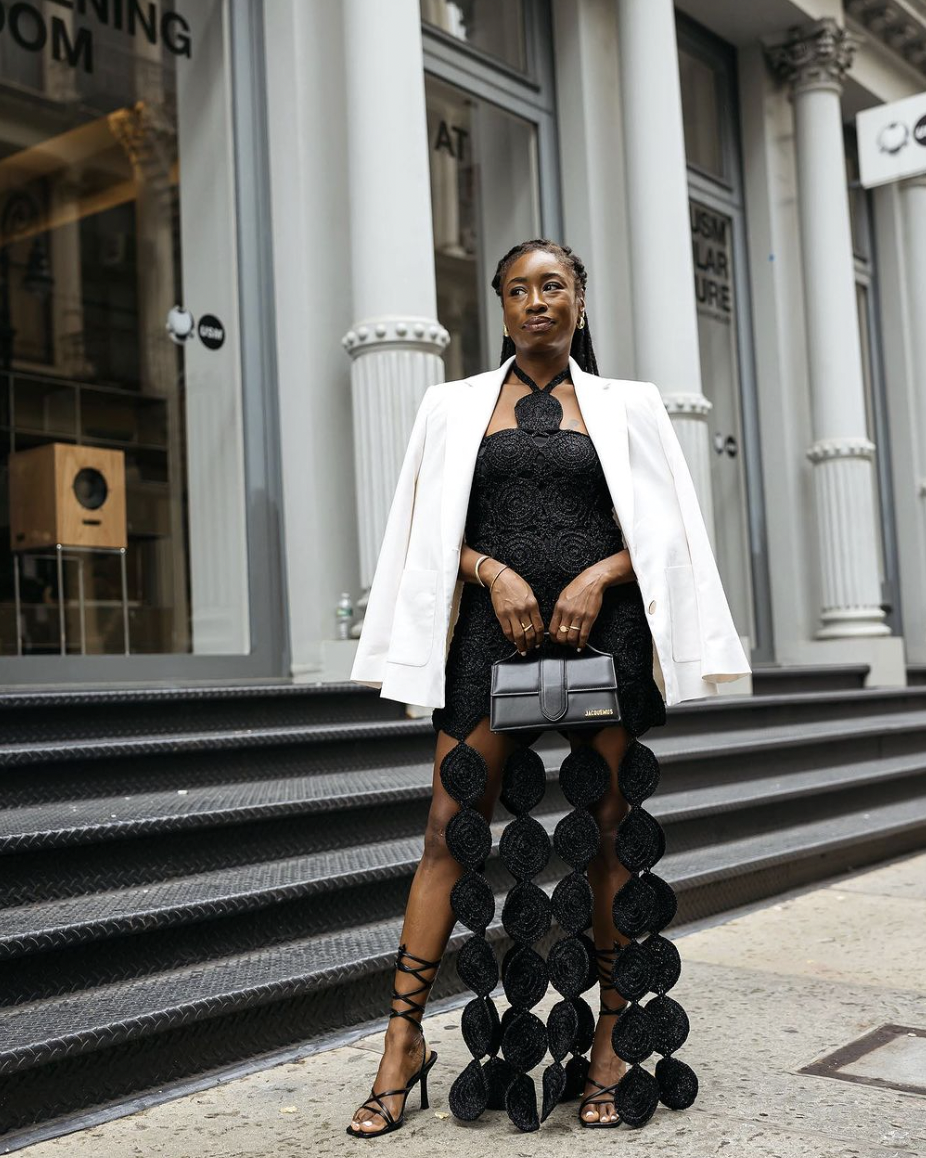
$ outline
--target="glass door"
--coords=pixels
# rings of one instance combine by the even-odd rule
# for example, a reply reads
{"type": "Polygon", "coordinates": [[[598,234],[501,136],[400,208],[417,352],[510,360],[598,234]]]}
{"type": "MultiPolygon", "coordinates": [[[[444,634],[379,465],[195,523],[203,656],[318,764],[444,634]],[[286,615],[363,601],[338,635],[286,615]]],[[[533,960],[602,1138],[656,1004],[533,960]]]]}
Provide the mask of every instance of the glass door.
{"type": "Polygon", "coordinates": [[[740,164],[734,50],[685,17],[677,17],[680,82],[689,189],[689,216],[694,270],[702,391],[712,405],[708,419],[716,558],[737,629],[751,639],[753,660],[772,659],[771,611],[755,382],[753,370],[751,318],[746,267],[745,220],[740,164]]]}
{"type": "Polygon", "coordinates": [[[155,5],[86,5],[35,9],[45,37],[0,37],[0,584],[0,653],[8,683],[29,673],[80,678],[104,672],[135,679],[197,669],[202,674],[245,670],[219,661],[254,654],[248,550],[245,425],[239,308],[235,106],[232,84],[233,22],[247,19],[231,0],[168,0],[155,5]],[[101,657],[119,657],[119,665],[93,665],[101,657]],[[175,657],[206,661],[192,668],[175,657]]]}

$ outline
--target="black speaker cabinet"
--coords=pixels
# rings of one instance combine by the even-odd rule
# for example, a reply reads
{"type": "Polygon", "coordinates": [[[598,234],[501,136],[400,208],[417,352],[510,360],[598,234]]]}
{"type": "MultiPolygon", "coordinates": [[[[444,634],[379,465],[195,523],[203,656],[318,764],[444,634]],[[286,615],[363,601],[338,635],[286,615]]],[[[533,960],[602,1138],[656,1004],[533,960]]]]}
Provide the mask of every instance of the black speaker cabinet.
{"type": "Polygon", "coordinates": [[[124,451],[61,443],[52,443],[24,451],[11,453],[9,460],[11,549],[16,551],[52,546],[118,548],[127,546],[124,451]]]}

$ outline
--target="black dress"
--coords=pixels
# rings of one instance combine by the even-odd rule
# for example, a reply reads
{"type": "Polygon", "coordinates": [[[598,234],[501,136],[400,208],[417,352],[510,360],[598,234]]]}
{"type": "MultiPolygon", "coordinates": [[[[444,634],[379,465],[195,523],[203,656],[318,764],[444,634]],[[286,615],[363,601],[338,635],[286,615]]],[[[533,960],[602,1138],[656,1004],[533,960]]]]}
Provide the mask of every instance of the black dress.
{"type": "MultiPolygon", "coordinates": [[[[556,825],[551,846],[570,867],[550,896],[532,880],[548,863],[552,840],[531,814],[544,795],[546,777],[542,759],[532,746],[542,733],[515,733],[517,744],[505,764],[501,801],[514,817],[501,835],[500,860],[514,879],[503,902],[502,926],[514,943],[501,962],[501,979],[509,1005],[501,1019],[490,995],[500,979],[497,959],[485,933],[495,914],[495,898],[484,872],[492,844],[489,826],[474,806],[488,783],[485,758],[466,738],[489,712],[491,664],[513,651],[495,615],[488,588],[467,582],[463,588],[445,671],[445,706],[432,712],[432,725],[460,741],[440,763],[441,783],[460,807],[445,829],[449,851],[466,869],[453,889],[450,903],[459,922],[472,932],[457,957],[459,977],[476,994],[463,1011],[462,1032],[473,1059],[452,1083],[449,1106],[456,1117],[471,1121],[488,1108],[505,1109],[519,1130],[535,1130],[559,1101],[578,1096],[584,1087],[596,1017],[581,994],[598,982],[594,942],[586,933],[592,923],[592,891],[585,871],[600,845],[600,831],[590,807],[607,791],[611,776],[605,758],[585,743],[565,757],[559,772],[560,789],[573,808],[556,825]],[[550,983],[562,997],[545,1023],[530,1010],[543,998],[550,983]],[[549,1051],[553,1060],[543,1071],[541,1110],[530,1072],[549,1051]],[[532,946],[549,934],[555,920],[559,936],[544,959],[532,946]]],[[[688,1020],[681,1006],[666,994],[680,973],[678,949],[660,933],[674,917],[677,905],[672,887],[651,870],[666,849],[663,830],[640,805],[657,787],[660,769],[654,753],[637,739],[649,728],[666,722],[665,704],[653,677],[653,644],[639,586],[632,582],[606,588],[588,643],[615,656],[621,722],[633,736],[619,768],[619,788],[631,807],[618,829],[615,853],[631,875],[614,897],[614,924],[629,942],[617,951],[612,979],[617,992],[629,1002],[615,1021],[612,1044],[628,1068],[615,1092],[615,1108],[627,1125],[643,1125],[660,1102],[677,1109],[692,1104],[698,1089],[691,1067],[671,1056],[688,1036],[688,1020]],[[652,1074],[639,1064],[655,1052],[662,1055],[652,1074]]],[[[568,367],[541,390],[514,362],[511,368],[533,391],[515,403],[516,426],[483,437],[477,456],[464,535],[470,547],[509,565],[532,587],[546,626],[562,589],[582,570],[625,547],[593,439],[575,430],[561,429],[562,407],[551,391],[568,376],[568,367]]],[[[556,651],[562,646],[548,639],[541,646],[556,651]]]]}

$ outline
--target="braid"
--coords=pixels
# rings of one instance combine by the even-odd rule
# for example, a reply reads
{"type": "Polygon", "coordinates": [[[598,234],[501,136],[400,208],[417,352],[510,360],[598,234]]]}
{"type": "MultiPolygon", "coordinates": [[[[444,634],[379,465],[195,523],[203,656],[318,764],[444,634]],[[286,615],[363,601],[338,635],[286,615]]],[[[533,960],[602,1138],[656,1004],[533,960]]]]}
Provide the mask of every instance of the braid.
{"type": "MultiPolygon", "coordinates": [[[[536,238],[515,245],[499,261],[491,284],[497,295],[501,298],[501,288],[507,268],[518,258],[529,251],[542,250],[549,252],[572,272],[575,288],[581,289],[583,300],[587,283],[587,274],[584,264],[569,246],[559,244],[549,239],[536,238]]],[[[590,331],[587,311],[585,311],[585,324],[583,328],[577,328],[573,336],[570,353],[581,369],[590,374],[598,375],[598,368],[590,331]]],[[[516,353],[512,337],[507,336],[503,338],[500,364],[516,353]]]]}

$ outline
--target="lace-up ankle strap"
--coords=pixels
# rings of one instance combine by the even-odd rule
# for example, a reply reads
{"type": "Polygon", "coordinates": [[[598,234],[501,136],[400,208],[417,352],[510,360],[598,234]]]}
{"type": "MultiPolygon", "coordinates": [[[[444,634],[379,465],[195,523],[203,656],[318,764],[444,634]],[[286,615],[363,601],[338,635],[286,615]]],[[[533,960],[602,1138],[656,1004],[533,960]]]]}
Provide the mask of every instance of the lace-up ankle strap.
{"type": "MultiPolygon", "coordinates": [[[[599,984],[602,994],[607,991],[617,992],[612,980],[612,975],[617,946],[607,949],[595,948],[595,952],[599,978],[599,984]]],[[[620,1014],[626,1006],[626,1001],[616,1008],[607,1007],[601,1000],[599,1011],[599,1016],[603,1014],[620,1014]]]]}
{"type": "Polygon", "coordinates": [[[412,975],[421,983],[418,988],[402,993],[393,988],[392,999],[404,1001],[411,1008],[400,1010],[394,1009],[390,1011],[389,1018],[401,1017],[420,1029],[420,1019],[414,1016],[413,1010],[419,1014],[424,1014],[425,1003],[414,1000],[416,995],[427,992],[434,983],[437,973],[428,981],[421,974],[423,970],[438,968],[442,960],[428,961],[408,952],[404,944],[399,946],[395,961],[396,970],[412,975]],[[418,964],[408,964],[405,958],[418,964]]]}

